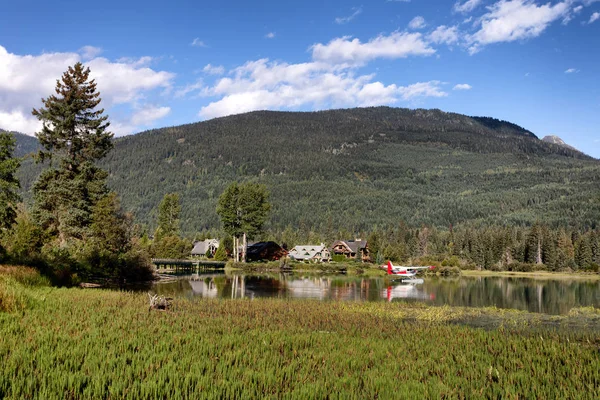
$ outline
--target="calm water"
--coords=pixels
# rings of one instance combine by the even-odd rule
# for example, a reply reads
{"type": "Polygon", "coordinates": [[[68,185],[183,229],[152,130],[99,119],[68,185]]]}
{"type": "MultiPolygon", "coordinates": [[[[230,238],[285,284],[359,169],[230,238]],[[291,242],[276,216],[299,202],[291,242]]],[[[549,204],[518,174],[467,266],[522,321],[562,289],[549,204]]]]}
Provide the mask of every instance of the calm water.
{"type": "Polygon", "coordinates": [[[405,301],[422,302],[432,305],[444,305],[478,307],[495,306],[499,308],[510,308],[550,314],[567,314],[571,308],[589,306],[600,307],[600,282],[583,280],[545,280],[526,278],[500,277],[464,277],[448,279],[434,277],[407,283],[380,277],[317,276],[294,274],[207,274],[180,276],[171,281],[155,283],[151,290],[158,294],[181,297],[234,298],[256,298],[267,297],[346,301],[405,301]]]}

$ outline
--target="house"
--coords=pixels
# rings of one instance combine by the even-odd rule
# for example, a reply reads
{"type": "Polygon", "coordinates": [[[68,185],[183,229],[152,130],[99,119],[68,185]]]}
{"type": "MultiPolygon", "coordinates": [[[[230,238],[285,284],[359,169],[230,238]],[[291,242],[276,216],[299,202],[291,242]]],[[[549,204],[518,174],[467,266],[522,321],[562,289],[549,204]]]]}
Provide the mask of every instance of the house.
{"type": "Polygon", "coordinates": [[[359,239],[353,240],[338,240],[333,243],[331,250],[331,254],[336,255],[343,255],[347,258],[356,259],[358,252],[360,255],[360,259],[363,261],[369,261],[370,259],[367,241],[359,239]]]}
{"type": "Polygon", "coordinates": [[[203,241],[199,241],[195,242],[191,254],[192,256],[201,257],[206,256],[208,252],[212,258],[219,246],[219,239],[206,239],[203,241]]]}
{"type": "Polygon", "coordinates": [[[246,257],[247,261],[262,261],[260,260],[270,261],[279,260],[287,255],[287,251],[277,244],[277,243],[270,241],[266,242],[260,242],[249,244],[247,248],[246,257]]]}
{"type": "Polygon", "coordinates": [[[289,257],[293,260],[301,261],[318,262],[327,262],[331,260],[331,255],[329,249],[323,244],[318,246],[312,245],[308,245],[296,246],[289,251],[289,257]]]}

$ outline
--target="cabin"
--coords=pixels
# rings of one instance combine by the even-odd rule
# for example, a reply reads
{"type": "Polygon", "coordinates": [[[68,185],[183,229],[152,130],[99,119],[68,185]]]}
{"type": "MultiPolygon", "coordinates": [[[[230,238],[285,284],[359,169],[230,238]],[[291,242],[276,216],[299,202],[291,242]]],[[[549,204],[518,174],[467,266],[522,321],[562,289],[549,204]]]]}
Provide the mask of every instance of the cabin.
{"type": "Polygon", "coordinates": [[[246,260],[249,261],[273,261],[278,260],[287,256],[288,252],[276,243],[271,241],[267,242],[259,242],[248,245],[246,253],[246,260]]]}
{"type": "Polygon", "coordinates": [[[313,262],[327,262],[331,261],[331,254],[328,248],[323,244],[317,246],[315,245],[306,245],[296,246],[290,250],[288,254],[290,259],[298,261],[313,262]]]}
{"type": "Polygon", "coordinates": [[[357,259],[357,252],[360,256],[360,259],[364,262],[370,261],[370,258],[367,241],[359,239],[353,240],[338,240],[334,242],[331,248],[331,255],[342,255],[350,259],[357,259]]]}
{"type": "Polygon", "coordinates": [[[206,239],[203,241],[196,241],[191,252],[192,257],[203,257],[209,255],[209,257],[213,257],[220,244],[218,239],[206,239]]]}

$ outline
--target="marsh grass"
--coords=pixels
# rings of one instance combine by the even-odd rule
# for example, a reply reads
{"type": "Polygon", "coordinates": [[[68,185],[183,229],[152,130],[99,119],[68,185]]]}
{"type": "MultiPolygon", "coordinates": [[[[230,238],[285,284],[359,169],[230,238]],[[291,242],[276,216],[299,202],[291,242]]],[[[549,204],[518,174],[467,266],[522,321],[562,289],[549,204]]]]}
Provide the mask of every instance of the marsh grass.
{"type": "Polygon", "coordinates": [[[0,265],[0,312],[8,312],[21,311],[28,307],[34,306],[37,301],[37,296],[31,288],[40,288],[51,284],[48,279],[40,275],[38,271],[30,267],[16,266],[6,266],[0,265]]]}
{"type": "MultiPolygon", "coordinates": [[[[174,300],[170,311],[148,311],[146,294],[99,290],[29,287],[17,282],[14,286],[44,299],[18,312],[0,312],[0,398],[90,398],[358,398],[598,398],[600,394],[600,365],[597,309],[579,309],[566,316],[533,316],[528,312],[427,306],[403,303],[359,303],[270,300],[174,300]],[[494,318],[496,325],[483,329],[457,324],[462,320],[487,318],[494,318]],[[573,319],[593,321],[586,329],[566,329],[573,319]],[[548,318],[555,322],[554,329],[544,329],[548,318]]],[[[3,288],[9,280],[2,279],[0,284],[3,288]]]]}

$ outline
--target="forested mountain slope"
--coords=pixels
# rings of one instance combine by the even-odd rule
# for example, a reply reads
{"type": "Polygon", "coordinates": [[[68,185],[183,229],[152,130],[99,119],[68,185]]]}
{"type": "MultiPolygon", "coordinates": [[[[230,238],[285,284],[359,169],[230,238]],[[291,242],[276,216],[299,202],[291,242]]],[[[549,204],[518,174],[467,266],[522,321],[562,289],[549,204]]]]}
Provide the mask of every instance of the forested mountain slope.
{"type": "MultiPolygon", "coordinates": [[[[22,157],[28,154],[37,152],[40,147],[39,143],[35,137],[29,136],[21,133],[15,132],[9,132],[15,137],[16,141],[16,145],[15,149],[14,156],[18,157],[22,157]]],[[[0,132],[7,132],[1,129],[0,129],[0,132]]]]}
{"type": "MultiPolygon", "coordinates": [[[[219,225],[215,210],[216,202],[223,189],[233,180],[249,180],[265,183],[271,192],[272,216],[269,223],[271,228],[301,227],[324,231],[343,228],[355,231],[405,222],[414,226],[426,225],[446,226],[469,222],[488,224],[528,224],[539,221],[555,225],[593,225],[600,221],[600,162],[572,149],[539,140],[533,133],[514,124],[490,118],[472,117],[435,110],[414,110],[379,107],[315,112],[253,112],[186,125],[149,131],[115,140],[115,148],[100,165],[110,172],[109,185],[121,195],[124,206],[134,212],[138,220],[152,227],[159,202],[166,192],[179,192],[182,196],[182,226],[187,234],[219,225]]],[[[20,172],[27,191],[40,167],[26,161],[20,172]]]]}

